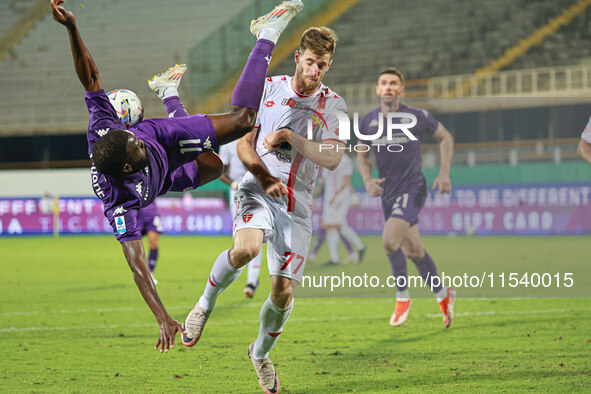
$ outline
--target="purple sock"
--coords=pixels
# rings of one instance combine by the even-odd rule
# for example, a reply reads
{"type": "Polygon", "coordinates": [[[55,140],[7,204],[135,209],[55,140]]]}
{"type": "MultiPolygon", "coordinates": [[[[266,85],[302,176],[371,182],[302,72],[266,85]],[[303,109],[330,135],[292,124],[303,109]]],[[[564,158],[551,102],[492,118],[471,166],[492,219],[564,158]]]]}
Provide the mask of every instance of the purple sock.
{"type": "Polygon", "coordinates": [[[163,100],[163,104],[165,105],[166,110],[169,117],[176,117],[174,118],[190,116],[185,109],[178,96],[173,96],[163,100]]]}
{"type": "Polygon", "coordinates": [[[317,255],[318,251],[324,242],[326,235],[326,231],[324,228],[320,228],[318,234],[318,236],[314,245],[313,251],[312,253],[313,255],[317,255]]]}
{"type": "Polygon", "coordinates": [[[435,293],[439,292],[443,286],[440,285],[436,287],[432,287],[433,276],[438,276],[438,272],[434,262],[427,252],[425,252],[425,256],[421,259],[415,262],[415,264],[421,277],[426,281],[428,285],[432,290],[435,293]]]}
{"type": "Polygon", "coordinates": [[[153,272],[155,268],[158,257],[158,249],[150,249],[149,255],[148,258],[148,264],[150,272],[153,272]]]}
{"type": "Polygon", "coordinates": [[[274,43],[265,39],[258,39],[252,51],[243,70],[242,74],[234,89],[231,102],[232,106],[237,106],[249,108],[258,111],[264,88],[266,75],[272,52],[274,47],[274,43]]]}
{"type": "Polygon", "coordinates": [[[349,254],[350,255],[354,253],[354,250],[352,246],[344,236],[339,231],[341,243],[342,242],[343,243],[347,250],[349,254]]]}
{"type": "Polygon", "coordinates": [[[406,257],[403,252],[401,248],[392,253],[387,255],[390,262],[393,275],[396,279],[396,282],[398,291],[402,291],[407,289],[407,268],[406,257]],[[397,279],[402,276],[406,280],[397,279]]]}

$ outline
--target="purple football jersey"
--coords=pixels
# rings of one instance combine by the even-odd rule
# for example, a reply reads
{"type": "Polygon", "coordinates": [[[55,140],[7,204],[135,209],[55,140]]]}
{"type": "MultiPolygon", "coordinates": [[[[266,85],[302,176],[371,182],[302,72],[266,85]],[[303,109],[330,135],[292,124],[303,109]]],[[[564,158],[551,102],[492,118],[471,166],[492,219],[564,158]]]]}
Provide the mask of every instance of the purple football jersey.
{"type": "MultiPolygon", "coordinates": [[[[103,202],[105,215],[109,220],[120,242],[141,239],[141,224],[138,219],[138,210],[151,204],[158,195],[162,195],[172,189],[176,190],[175,181],[178,177],[177,169],[184,167],[192,169],[197,167],[192,163],[199,154],[217,147],[217,138],[211,120],[203,114],[179,118],[149,119],[139,123],[128,130],[145,143],[149,164],[143,169],[131,175],[118,179],[99,173],[93,163],[91,170],[92,185],[94,192],[103,202]]],[[[85,99],[90,116],[87,136],[89,149],[89,155],[92,160],[92,148],[97,140],[113,129],[125,129],[104,91],[85,92],[85,99]]],[[[199,180],[198,174],[191,173],[192,179],[199,180]]],[[[191,186],[197,187],[198,183],[191,186]]]]}
{"type": "MultiPolygon", "coordinates": [[[[366,135],[373,135],[377,132],[379,124],[379,116],[383,117],[383,137],[373,141],[364,141],[368,144],[372,144],[372,150],[375,156],[380,178],[386,178],[383,185],[384,191],[382,199],[388,201],[400,193],[419,187],[424,181],[421,162],[421,142],[424,134],[434,135],[439,123],[430,113],[423,109],[415,108],[401,104],[397,112],[413,114],[417,119],[416,125],[408,130],[416,137],[417,141],[410,140],[401,130],[394,129],[392,133],[392,140],[388,140],[386,131],[387,120],[381,112],[381,108],[378,108],[364,116],[359,123],[359,131],[366,135]],[[388,150],[389,144],[399,144],[393,147],[388,150]],[[401,146],[403,150],[399,151],[401,146]]],[[[400,119],[394,119],[393,124],[404,122],[400,119]]]]}

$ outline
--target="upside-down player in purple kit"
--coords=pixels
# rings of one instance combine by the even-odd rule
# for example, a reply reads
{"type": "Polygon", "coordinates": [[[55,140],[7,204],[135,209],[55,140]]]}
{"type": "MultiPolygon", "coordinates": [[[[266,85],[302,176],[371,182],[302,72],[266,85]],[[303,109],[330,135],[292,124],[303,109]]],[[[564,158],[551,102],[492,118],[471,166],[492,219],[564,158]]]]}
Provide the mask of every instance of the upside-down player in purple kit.
{"type": "Polygon", "coordinates": [[[360,133],[374,136],[382,123],[384,132],[386,123],[385,113],[404,113],[413,115],[417,121],[416,125],[407,129],[418,139],[413,141],[404,133],[393,133],[391,141],[386,136],[372,141],[372,147],[379,173],[380,178],[371,178],[370,152],[358,152],[358,166],[368,193],[374,197],[381,196],[386,222],[382,235],[383,246],[390,261],[393,275],[397,281],[396,308],[390,320],[390,325],[399,326],[405,322],[408,316],[411,301],[407,281],[407,256],[414,262],[421,276],[433,291],[442,311],[445,328],[451,325],[454,315],[455,290],[442,287],[431,279],[438,274],[435,264],[423,247],[418,228],[419,213],[426,199],[426,182],[421,170],[421,141],[424,134],[432,135],[440,144],[441,160],[440,172],[434,182],[432,189],[439,187],[439,194],[451,192],[451,185],[449,174],[453,149],[453,137],[446,128],[424,109],[410,107],[400,102],[400,97],[404,92],[404,76],[397,68],[389,68],[380,73],[376,90],[381,102],[379,107],[362,118],[359,124],[360,133]]]}
{"type": "Polygon", "coordinates": [[[160,326],[160,334],[155,348],[160,347],[160,351],[168,351],[174,344],[176,331],[184,332],[181,325],[169,315],[162,303],[151,279],[142,243],[138,218],[139,210],[151,204],[158,195],[162,195],[169,191],[181,191],[195,188],[219,177],[222,172],[222,162],[212,150],[218,146],[238,139],[253,129],[264,87],[267,69],[276,40],[287,25],[272,25],[266,28],[272,31],[262,37],[275,37],[274,41],[259,37],[232,95],[232,113],[210,116],[202,114],[177,118],[145,120],[125,130],[103,89],[96,66],[78,31],[73,14],[62,7],[64,0],[50,0],[54,19],[66,27],[68,31],[76,72],[86,92],[85,99],[90,115],[88,132],[89,154],[93,162],[91,172],[92,186],[95,193],[103,202],[105,212],[123,249],[124,254],[133,273],[136,284],[160,326]]]}

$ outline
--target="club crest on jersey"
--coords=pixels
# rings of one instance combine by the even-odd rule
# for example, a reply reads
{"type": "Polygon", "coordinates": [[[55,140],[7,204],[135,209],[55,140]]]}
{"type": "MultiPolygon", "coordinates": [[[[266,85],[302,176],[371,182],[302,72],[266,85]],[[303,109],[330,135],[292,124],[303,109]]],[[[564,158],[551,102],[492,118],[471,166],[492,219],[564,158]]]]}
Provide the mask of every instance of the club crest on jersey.
{"type": "Polygon", "coordinates": [[[125,218],[122,216],[119,216],[115,217],[116,230],[118,235],[120,235],[125,234],[127,230],[126,229],[125,218]]]}
{"type": "Polygon", "coordinates": [[[246,224],[247,223],[252,219],[253,215],[252,213],[246,213],[242,215],[243,220],[246,224]]]}

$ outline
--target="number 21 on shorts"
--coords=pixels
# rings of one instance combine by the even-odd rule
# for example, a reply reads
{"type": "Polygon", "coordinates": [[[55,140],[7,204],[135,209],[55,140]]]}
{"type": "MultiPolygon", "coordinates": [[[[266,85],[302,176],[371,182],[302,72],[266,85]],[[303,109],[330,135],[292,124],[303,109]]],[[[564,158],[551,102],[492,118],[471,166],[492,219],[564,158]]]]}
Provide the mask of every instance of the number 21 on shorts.
{"type": "Polygon", "coordinates": [[[402,209],[406,208],[407,207],[408,199],[408,193],[405,193],[400,196],[397,197],[395,202],[392,207],[392,214],[395,215],[402,215],[402,209]]]}

